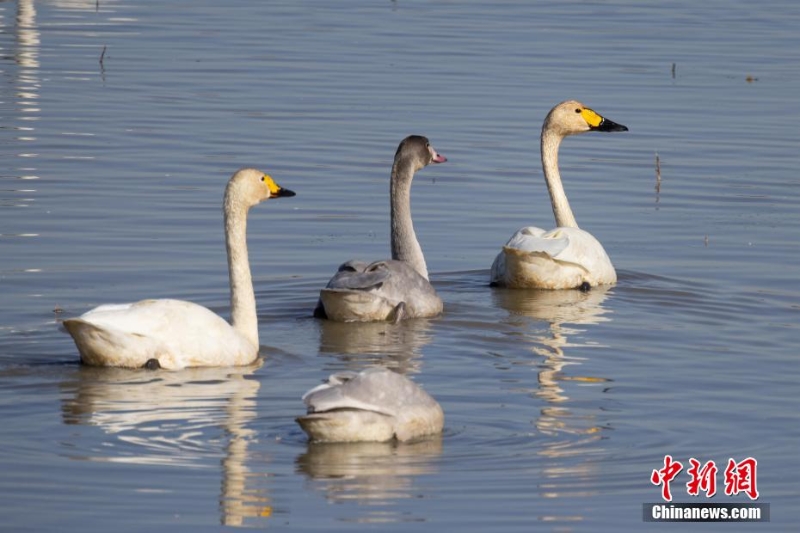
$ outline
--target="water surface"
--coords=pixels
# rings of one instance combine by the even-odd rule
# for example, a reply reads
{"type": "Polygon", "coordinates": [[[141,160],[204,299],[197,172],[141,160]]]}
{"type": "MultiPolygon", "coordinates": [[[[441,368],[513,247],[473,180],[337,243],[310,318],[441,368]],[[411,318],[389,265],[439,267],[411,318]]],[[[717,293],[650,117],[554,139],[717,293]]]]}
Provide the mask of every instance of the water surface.
{"type": "MultiPolygon", "coordinates": [[[[800,93],[800,8],[794,2],[673,2],[658,7],[630,1],[583,2],[153,2],[22,0],[0,3],[0,417],[0,517],[9,531],[218,530],[219,524],[276,529],[526,531],[646,530],[640,504],[659,500],[660,489],[648,481],[667,453],[682,461],[757,458],[760,501],[772,505],[771,530],[792,530],[799,519],[797,373],[800,237],[796,95],[800,93]],[[58,321],[102,304],[164,295],[196,301],[226,316],[229,311],[220,204],[226,177],[243,165],[258,165],[299,195],[252,210],[248,234],[259,310],[263,363],[255,368],[152,372],[84,368],[58,321]],[[538,158],[539,125],[551,106],[573,97],[631,129],[626,134],[590,134],[566,140],[559,161],[577,221],[601,240],[620,273],[617,286],[585,293],[494,290],[487,286],[488,268],[503,242],[520,226],[553,224],[538,158]],[[424,133],[449,161],[418,173],[413,190],[413,214],[434,284],[446,303],[443,317],[391,325],[332,325],[310,317],[319,289],[343,260],[379,258],[388,254],[388,178],[392,155],[403,136],[424,133]],[[383,364],[410,376],[439,400],[447,416],[443,436],[413,444],[309,445],[293,419],[302,412],[301,394],[331,372],[383,364]],[[656,154],[663,180],[656,191],[656,154]]],[[[672,484],[679,501],[690,500],[681,484],[672,484]]],[[[719,495],[712,501],[749,502],[719,495]]]]}

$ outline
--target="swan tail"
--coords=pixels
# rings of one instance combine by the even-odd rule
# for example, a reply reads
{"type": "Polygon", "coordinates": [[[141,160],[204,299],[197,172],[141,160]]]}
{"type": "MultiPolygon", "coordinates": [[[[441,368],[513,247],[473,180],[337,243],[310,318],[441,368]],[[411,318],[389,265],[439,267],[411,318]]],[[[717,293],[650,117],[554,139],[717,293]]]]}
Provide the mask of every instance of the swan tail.
{"type": "Polygon", "coordinates": [[[157,346],[147,336],[102,327],[80,318],[63,320],[63,326],[72,337],[79,351],[82,363],[91,366],[109,366],[131,368],[142,368],[152,359],[158,359],[163,367],[164,362],[159,359],[157,346]]]}
{"type": "Polygon", "coordinates": [[[313,318],[323,319],[327,319],[328,317],[325,311],[325,308],[321,299],[321,297],[318,301],[313,313],[313,318]]]}

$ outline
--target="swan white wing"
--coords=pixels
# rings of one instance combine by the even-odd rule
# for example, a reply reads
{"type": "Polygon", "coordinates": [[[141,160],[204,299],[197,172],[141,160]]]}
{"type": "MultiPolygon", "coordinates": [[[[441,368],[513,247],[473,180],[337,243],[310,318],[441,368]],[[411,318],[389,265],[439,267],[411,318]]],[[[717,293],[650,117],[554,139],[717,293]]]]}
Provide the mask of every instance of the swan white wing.
{"type": "Polygon", "coordinates": [[[214,333],[230,328],[229,324],[222,318],[203,306],[187,301],[168,299],[149,299],[127,304],[112,304],[100,306],[85,313],[80,318],[97,326],[111,328],[128,333],[156,337],[174,336],[179,339],[181,335],[187,339],[198,335],[203,342],[203,332],[214,333]]]}
{"type": "Polygon", "coordinates": [[[345,371],[329,375],[327,381],[307,391],[302,397],[302,399],[307,406],[309,404],[308,399],[316,393],[323,390],[329,389],[333,387],[341,385],[357,376],[357,373],[352,371],[345,371]]]}
{"type": "Polygon", "coordinates": [[[599,241],[589,233],[579,228],[561,227],[546,231],[533,227],[520,229],[505,246],[522,251],[543,253],[560,262],[574,264],[582,267],[589,271],[602,270],[605,265],[610,265],[610,261],[605,251],[599,241]]]}
{"type": "Polygon", "coordinates": [[[569,247],[570,243],[569,235],[555,230],[549,231],[536,227],[530,226],[519,229],[509,240],[504,246],[527,252],[541,252],[551,256],[555,257],[569,247]]]}

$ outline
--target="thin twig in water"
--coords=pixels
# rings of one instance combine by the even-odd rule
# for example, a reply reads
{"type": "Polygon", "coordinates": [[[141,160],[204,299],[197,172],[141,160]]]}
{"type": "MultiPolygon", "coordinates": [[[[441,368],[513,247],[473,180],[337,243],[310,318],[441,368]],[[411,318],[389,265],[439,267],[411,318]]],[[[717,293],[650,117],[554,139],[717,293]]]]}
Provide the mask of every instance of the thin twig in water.
{"type": "Polygon", "coordinates": [[[107,47],[108,46],[104,46],[100,56],[99,61],[101,68],[104,68],[104,57],[106,53],[107,47]]]}
{"type": "Polygon", "coordinates": [[[658,154],[656,152],[655,156],[656,178],[656,184],[655,189],[657,194],[661,193],[660,192],[661,182],[661,178],[660,159],[658,154]]]}
{"type": "Polygon", "coordinates": [[[671,71],[672,78],[675,79],[676,75],[676,63],[673,62],[672,64],[671,71]]]}

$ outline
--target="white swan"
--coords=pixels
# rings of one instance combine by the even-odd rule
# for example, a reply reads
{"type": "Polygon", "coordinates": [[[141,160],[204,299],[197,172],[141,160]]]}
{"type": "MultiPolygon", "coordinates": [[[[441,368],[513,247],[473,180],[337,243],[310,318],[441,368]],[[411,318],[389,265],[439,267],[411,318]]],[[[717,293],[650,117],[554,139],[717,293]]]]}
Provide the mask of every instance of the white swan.
{"type": "Polygon", "coordinates": [[[384,368],[371,368],[358,373],[346,371],[331,375],[326,382],[308,391],[302,398],[308,409],[308,415],[295,419],[312,441],[335,442],[349,442],[366,441],[381,442],[395,439],[403,441],[440,433],[444,423],[444,414],[439,404],[420,387],[406,377],[384,368]]]}
{"type": "Polygon", "coordinates": [[[259,340],[255,298],[248,257],[246,238],[247,215],[249,208],[268,198],[295,196],[294,192],[277,185],[269,175],[254,169],[241,169],[232,176],[226,188],[223,205],[226,242],[231,290],[231,324],[205,307],[190,302],[170,299],[151,299],[133,303],[103,305],[91,310],[79,317],[65,320],[63,324],[76,343],[82,362],[88,365],[136,368],[141,367],[175,369],[198,366],[224,366],[245,365],[254,362],[258,356],[259,340]]]}
{"type": "Polygon", "coordinates": [[[494,261],[491,270],[491,285],[513,288],[571,289],[578,288],[585,290],[592,286],[615,283],[617,279],[615,269],[601,244],[589,233],[579,228],[569,205],[562,183],[558,166],[558,151],[561,141],[567,136],[592,131],[610,132],[629,130],[624,126],[610,121],[577,101],[565,101],[554,107],[545,118],[541,136],[541,155],[544,174],[550,196],[557,227],[549,232],[537,227],[525,227],[516,232],[505,245],[494,261]]]}
{"type": "Polygon", "coordinates": [[[436,316],[442,312],[443,303],[430,283],[424,257],[413,227],[410,204],[410,189],[415,172],[432,163],[441,163],[448,160],[436,152],[426,137],[413,135],[403,139],[396,151],[390,181],[391,233],[391,249],[392,259],[369,263],[353,260],[343,263],[322,292],[313,316],[343,322],[362,321],[400,320],[407,318],[436,316]]]}

